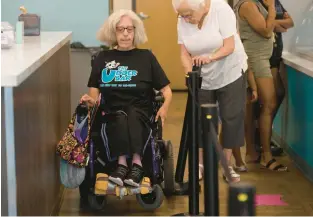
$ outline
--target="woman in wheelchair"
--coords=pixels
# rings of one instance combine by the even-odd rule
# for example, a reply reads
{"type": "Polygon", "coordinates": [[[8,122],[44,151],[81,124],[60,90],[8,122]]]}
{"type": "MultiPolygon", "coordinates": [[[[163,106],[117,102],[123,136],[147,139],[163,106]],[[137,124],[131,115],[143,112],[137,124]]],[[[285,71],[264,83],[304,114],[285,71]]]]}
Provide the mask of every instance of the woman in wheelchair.
{"type": "Polygon", "coordinates": [[[90,94],[82,96],[81,101],[93,106],[99,98],[100,94],[103,106],[103,112],[107,114],[108,127],[106,132],[110,149],[110,157],[118,159],[118,165],[115,171],[109,176],[109,180],[120,186],[126,185],[138,187],[144,175],[141,161],[144,149],[150,135],[153,97],[153,90],[161,91],[164,97],[164,103],[157,113],[155,121],[161,118],[163,126],[172,97],[172,93],[169,85],[170,83],[165,73],[156,58],[150,50],[135,48],[140,44],[146,43],[147,39],[143,23],[141,19],[133,12],[129,10],[121,10],[111,14],[99,31],[97,35],[98,39],[113,48],[109,50],[100,52],[94,61],[88,84],[90,94]],[[132,158],[132,163],[131,168],[128,167],[127,160],[128,156],[132,158]]]}

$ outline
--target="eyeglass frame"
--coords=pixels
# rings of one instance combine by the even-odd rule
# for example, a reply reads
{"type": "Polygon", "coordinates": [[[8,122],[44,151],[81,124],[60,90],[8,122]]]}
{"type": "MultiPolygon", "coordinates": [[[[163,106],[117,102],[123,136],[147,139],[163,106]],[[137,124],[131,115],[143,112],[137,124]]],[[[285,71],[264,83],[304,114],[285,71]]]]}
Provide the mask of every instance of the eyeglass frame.
{"type": "Polygon", "coordinates": [[[117,25],[116,30],[116,32],[123,33],[124,33],[126,29],[128,33],[130,33],[134,32],[134,31],[136,27],[135,26],[121,27],[122,26],[118,27],[117,25]],[[133,29],[127,29],[131,27],[133,29]]]}

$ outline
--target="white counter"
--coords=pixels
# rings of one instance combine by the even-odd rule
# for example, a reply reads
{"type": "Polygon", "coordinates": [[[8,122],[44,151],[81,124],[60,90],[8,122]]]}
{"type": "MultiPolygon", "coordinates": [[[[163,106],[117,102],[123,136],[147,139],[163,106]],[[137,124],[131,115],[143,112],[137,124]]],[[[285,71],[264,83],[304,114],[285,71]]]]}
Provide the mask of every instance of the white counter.
{"type": "Polygon", "coordinates": [[[309,60],[291,53],[287,52],[283,52],[283,59],[285,64],[290,66],[295,69],[306,74],[311,77],[313,77],[313,60],[311,61],[309,61],[309,60]]]}
{"type": "Polygon", "coordinates": [[[65,44],[71,40],[72,34],[71,32],[41,32],[41,35],[39,36],[24,37],[24,44],[14,44],[14,46],[9,49],[2,49],[1,62],[1,87],[14,87],[18,86],[25,80],[48,59],[65,44]]]}

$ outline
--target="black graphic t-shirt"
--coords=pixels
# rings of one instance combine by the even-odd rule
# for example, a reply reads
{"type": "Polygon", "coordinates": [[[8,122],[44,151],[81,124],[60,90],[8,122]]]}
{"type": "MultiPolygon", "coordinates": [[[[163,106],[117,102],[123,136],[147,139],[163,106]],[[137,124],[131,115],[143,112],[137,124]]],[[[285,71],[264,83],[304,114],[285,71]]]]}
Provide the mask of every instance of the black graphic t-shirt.
{"type": "Polygon", "coordinates": [[[94,62],[88,84],[89,87],[99,88],[102,95],[102,100],[104,100],[104,109],[111,111],[122,110],[127,109],[132,106],[143,110],[149,117],[152,113],[153,89],[159,90],[166,86],[170,83],[164,71],[151,51],[144,49],[138,49],[137,48],[127,51],[111,50],[100,52],[94,62]]]}

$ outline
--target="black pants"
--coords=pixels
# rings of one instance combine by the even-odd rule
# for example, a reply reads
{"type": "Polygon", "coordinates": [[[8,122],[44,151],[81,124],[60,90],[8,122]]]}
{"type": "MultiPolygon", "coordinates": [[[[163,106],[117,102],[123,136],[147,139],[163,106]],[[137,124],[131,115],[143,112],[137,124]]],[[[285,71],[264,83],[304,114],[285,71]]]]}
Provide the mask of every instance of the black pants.
{"type": "MultiPolygon", "coordinates": [[[[223,148],[231,149],[233,148],[240,147],[244,145],[244,124],[245,114],[246,92],[246,86],[245,75],[240,77],[240,78],[224,87],[216,90],[199,90],[199,100],[200,104],[210,103],[214,103],[218,102],[219,110],[222,123],[222,134],[223,148]]],[[[200,149],[204,145],[200,142],[200,149]]]]}
{"type": "Polygon", "coordinates": [[[105,115],[104,120],[104,127],[102,128],[103,138],[105,138],[108,145],[111,158],[113,158],[124,155],[131,156],[136,153],[142,155],[145,148],[149,141],[151,134],[150,120],[145,112],[137,108],[132,107],[122,111],[113,112],[115,113],[105,115]]]}

